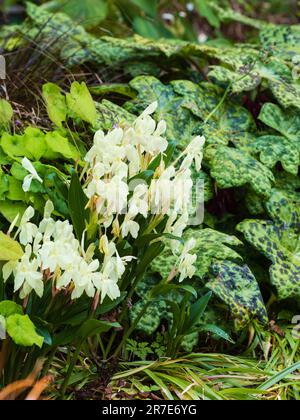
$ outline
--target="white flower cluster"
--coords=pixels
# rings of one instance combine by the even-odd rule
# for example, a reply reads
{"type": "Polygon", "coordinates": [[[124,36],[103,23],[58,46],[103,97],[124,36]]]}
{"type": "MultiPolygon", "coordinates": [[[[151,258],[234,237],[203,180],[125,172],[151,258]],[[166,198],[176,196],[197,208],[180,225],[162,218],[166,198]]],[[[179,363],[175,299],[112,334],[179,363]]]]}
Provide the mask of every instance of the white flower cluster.
{"type": "Polygon", "coordinates": [[[118,282],[124,273],[126,264],[130,259],[121,259],[113,242],[109,244],[105,235],[101,239],[101,249],[104,259],[101,270],[99,260],[93,258],[93,247],[85,252],[74,235],[72,225],[67,221],[55,221],[51,216],[54,209],[51,201],[46,203],[44,218],[38,226],[31,222],[34,215],[34,209],[30,206],[23,216],[16,237],[19,236],[19,242],[25,247],[25,253],[19,261],[9,262],[3,267],[3,275],[5,282],[14,273],[14,292],[20,291],[20,297],[25,298],[34,290],[39,297],[43,296],[45,282],[51,281],[55,290],[70,290],[72,299],[80,298],[85,292],[92,299],[98,291],[101,295],[101,302],[107,295],[113,300],[120,296],[118,282]]]}
{"type": "Polygon", "coordinates": [[[137,216],[141,215],[146,219],[149,215],[162,216],[169,215],[168,232],[181,236],[184,229],[187,225],[193,185],[191,167],[195,160],[196,169],[200,171],[203,155],[204,138],[196,137],[187,148],[172,165],[166,167],[163,156],[169,144],[164,136],[167,128],[165,121],[161,121],[157,124],[151,115],[156,111],[158,105],[156,101],[146,109],[136,120],[133,124],[116,128],[107,134],[102,131],[96,133],[93,146],[86,156],[87,168],[87,181],[85,187],[85,192],[90,201],[89,205],[96,210],[103,225],[108,229],[112,224],[114,236],[131,237],[137,238],[140,228],[136,220],[137,216]],[[155,158],[160,158],[160,164],[153,175],[150,185],[139,179],[139,174],[147,170],[155,158]],[[119,223],[119,215],[125,215],[121,227],[119,223]]]}
{"type": "MultiPolygon", "coordinates": [[[[48,202],[45,209],[44,219],[38,226],[31,222],[34,216],[34,209],[29,207],[22,218],[19,228],[15,236],[24,247],[25,253],[19,261],[7,263],[3,268],[3,275],[5,282],[13,273],[15,292],[20,291],[21,298],[25,298],[34,290],[39,297],[43,295],[45,283],[50,281],[54,291],[65,290],[71,294],[72,299],[77,299],[85,293],[91,298],[100,295],[102,303],[106,296],[113,300],[120,296],[119,283],[126,269],[126,264],[133,259],[129,256],[120,258],[115,243],[121,238],[132,237],[137,239],[140,229],[138,216],[147,219],[148,233],[153,233],[165,217],[167,217],[165,232],[180,238],[189,221],[189,207],[193,185],[191,167],[195,161],[197,171],[201,169],[203,154],[204,137],[196,137],[172,165],[167,166],[163,158],[169,144],[164,136],[167,128],[164,121],[156,123],[151,115],[156,111],[158,104],[153,102],[133,124],[116,128],[107,134],[101,131],[96,133],[93,146],[85,157],[86,165],[82,178],[86,175],[84,190],[89,200],[89,207],[98,217],[97,222],[105,231],[105,235],[100,236],[101,265],[99,260],[95,259],[94,246],[85,251],[82,245],[74,236],[73,227],[68,221],[56,221],[52,218],[53,204],[48,202]],[[139,174],[148,170],[150,165],[156,158],[159,162],[149,184],[139,181],[139,174]],[[132,189],[130,183],[134,179],[135,184],[132,189]],[[110,242],[107,237],[114,237],[110,242]]],[[[194,275],[195,256],[190,254],[191,244],[187,244],[178,261],[180,280],[194,275]]],[[[33,180],[42,181],[31,163],[25,158],[21,164],[30,173],[24,180],[23,189],[28,191],[33,180]]],[[[175,253],[179,241],[172,241],[175,253]]],[[[17,221],[10,228],[11,233],[17,221]]]]}

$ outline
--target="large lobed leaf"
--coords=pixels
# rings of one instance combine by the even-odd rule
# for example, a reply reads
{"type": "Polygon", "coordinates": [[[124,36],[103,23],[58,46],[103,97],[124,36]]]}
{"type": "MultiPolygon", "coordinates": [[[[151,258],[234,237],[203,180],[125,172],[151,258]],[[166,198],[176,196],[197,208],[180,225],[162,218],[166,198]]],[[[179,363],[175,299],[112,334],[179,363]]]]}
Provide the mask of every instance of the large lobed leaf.
{"type": "Polygon", "coordinates": [[[228,305],[236,320],[237,326],[240,328],[246,326],[250,320],[255,319],[259,320],[262,324],[268,324],[268,316],[258,284],[255,278],[247,266],[241,266],[229,261],[223,261],[225,262],[215,263],[212,267],[212,272],[214,279],[206,285],[222,300],[228,305]]]}

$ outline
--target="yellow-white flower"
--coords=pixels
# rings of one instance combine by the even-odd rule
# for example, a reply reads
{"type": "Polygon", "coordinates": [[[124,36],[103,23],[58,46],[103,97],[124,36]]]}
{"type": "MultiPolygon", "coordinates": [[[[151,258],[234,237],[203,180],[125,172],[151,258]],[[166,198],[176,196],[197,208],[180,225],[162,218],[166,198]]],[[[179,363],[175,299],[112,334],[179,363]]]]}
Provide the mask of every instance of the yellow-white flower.
{"type": "Polygon", "coordinates": [[[203,158],[203,148],[205,143],[205,139],[204,137],[196,136],[187,147],[184,153],[186,156],[181,166],[182,169],[190,169],[190,168],[192,164],[194,160],[195,162],[195,166],[197,171],[200,171],[201,169],[202,162],[203,158]]]}
{"type": "Polygon", "coordinates": [[[129,235],[131,235],[135,240],[138,236],[138,235],[140,228],[139,224],[133,220],[132,219],[130,215],[126,215],[123,223],[121,227],[121,229],[122,237],[125,238],[129,235]]]}
{"type": "Polygon", "coordinates": [[[33,180],[37,180],[38,182],[43,183],[43,181],[39,175],[38,174],[31,162],[26,158],[25,157],[22,161],[22,165],[24,169],[25,169],[30,173],[24,179],[23,184],[23,188],[24,192],[28,192],[30,189],[31,184],[33,180]]]}
{"type": "Polygon", "coordinates": [[[147,218],[148,213],[149,209],[149,193],[148,186],[144,184],[139,184],[141,185],[136,186],[134,190],[133,195],[130,201],[129,202],[129,209],[128,214],[133,218],[140,214],[144,216],[144,218],[147,218]]]}
{"type": "MultiPolygon", "coordinates": [[[[149,114],[147,110],[135,121],[133,126],[126,130],[124,136],[127,143],[140,147],[142,153],[147,152],[154,156],[155,155],[165,152],[168,146],[168,142],[164,136],[167,128],[165,121],[160,121],[157,125],[153,118],[149,114]]],[[[150,106],[148,109],[151,111],[155,108],[150,106]]]]}
{"type": "Polygon", "coordinates": [[[27,246],[26,251],[24,255],[21,260],[15,268],[14,273],[15,277],[14,282],[14,290],[15,292],[21,289],[23,289],[21,292],[21,297],[23,298],[29,295],[29,294],[33,289],[39,297],[42,297],[44,289],[43,276],[39,269],[39,261],[35,258],[31,259],[32,251],[31,246],[27,246]]]}
{"type": "Polygon", "coordinates": [[[187,242],[183,249],[180,257],[178,263],[178,272],[180,273],[180,277],[179,282],[181,282],[187,278],[191,278],[195,275],[196,269],[195,264],[197,260],[197,255],[195,254],[191,254],[190,251],[191,251],[195,248],[196,242],[193,238],[191,240],[187,242]]]}

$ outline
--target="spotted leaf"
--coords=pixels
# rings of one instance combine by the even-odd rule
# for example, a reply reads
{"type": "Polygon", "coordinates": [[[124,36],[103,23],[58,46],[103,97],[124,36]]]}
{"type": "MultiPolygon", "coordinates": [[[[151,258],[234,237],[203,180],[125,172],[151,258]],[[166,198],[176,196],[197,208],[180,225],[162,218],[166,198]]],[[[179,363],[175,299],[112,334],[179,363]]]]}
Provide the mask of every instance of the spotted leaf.
{"type": "Polygon", "coordinates": [[[268,324],[268,316],[258,284],[254,276],[248,266],[240,266],[234,263],[227,261],[221,263],[217,263],[212,266],[212,274],[214,278],[207,286],[222,300],[229,306],[232,313],[236,320],[236,324],[239,329],[247,325],[252,319],[256,319],[264,324],[268,324]]]}

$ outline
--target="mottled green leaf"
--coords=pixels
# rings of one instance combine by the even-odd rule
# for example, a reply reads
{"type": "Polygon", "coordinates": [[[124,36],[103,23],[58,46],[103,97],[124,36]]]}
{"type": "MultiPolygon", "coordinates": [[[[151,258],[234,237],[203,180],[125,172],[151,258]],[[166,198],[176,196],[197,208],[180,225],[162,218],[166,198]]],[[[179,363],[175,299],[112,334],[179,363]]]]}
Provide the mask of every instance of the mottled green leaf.
{"type": "MultiPolygon", "coordinates": [[[[197,267],[196,276],[203,278],[209,271],[212,262],[232,259],[234,260],[241,259],[240,255],[235,251],[231,249],[228,245],[233,246],[238,246],[242,244],[237,238],[211,229],[195,230],[197,229],[188,229],[184,235],[184,240],[186,241],[192,238],[196,240],[195,248],[191,252],[197,254],[197,258],[196,267],[197,267]]],[[[163,279],[167,279],[169,275],[174,268],[178,259],[172,252],[170,247],[167,246],[162,254],[155,259],[151,266],[152,271],[160,274],[163,279]]]]}
{"type": "Polygon", "coordinates": [[[300,158],[299,151],[295,147],[293,143],[284,137],[268,135],[269,136],[263,136],[259,138],[253,143],[253,147],[254,151],[260,153],[260,161],[269,168],[274,168],[279,161],[285,170],[290,173],[296,175],[298,174],[298,170],[300,163],[300,158]]]}
{"type": "Polygon", "coordinates": [[[144,110],[147,106],[156,101],[158,102],[158,108],[155,116],[157,120],[165,120],[167,124],[167,136],[170,141],[175,141],[181,144],[188,144],[191,140],[195,128],[197,124],[196,120],[187,109],[182,106],[184,101],[184,99],[177,95],[174,91],[171,85],[165,85],[153,76],[142,76],[134,79],[130,82],[130,86],[138,92],[137,98],[133,101],[127,103],[126,108],[129,112],[138,114],[144,110]]]}
{"type": "Polygon", "coordinates": [[[299,149],[300,123],[300,115],[296,112],[291,112],[283,111],[280,107],[275,104],[267,103],[263,107],[259,116],[259,119],[265,124],[278,132],[291,141],[294,142],[295,146],[299,149]]]}
{"type": "Polygon", "coordinates": [[[285,225],[276,225],[271,222],[258,220],[247,220],[238,225],[237,229],[244,234],[247,241],[251,243],[254,247],[264,254],[272,263],[270,270],[271,283],[277,290],[278,295],[280,299],[284,299],[300,296],[300,261],[298,245],[298,241],[299,233],[296,234],[291,228],[285,225]]]}
{"type": "Polygon", "coordinates": [[[232,313],[236,319],[237,327],[241,328],[245,326],[253,319],[258,319],[261,323],[266,324],[268,323],[268,316],[258,284],[255,278],[251,272],[248,266],[240,266],[234,263],[227,261],[214,264],[212,268],[212,273],[215,279],[208,283],[207,287],[211,289],[215,294],[229,306],[232,313]]]}
{"type": "Polygon", "coordinates": [[[107,100],[104,100],[100,103],[96,104],[97,114],[97,120],[95,128],[110,131],[108,130],[112,130],[115,125],[121,124],[125,122],[130,123],[135,122],[136,116],[130,113],[123,108],[107,100]]]}
{"type": "Polygon", "coordinates": [[[272,172],[254,158],[242,151],[232,148],[220,146],[214,152],[214,154],[210,162],[211,172],[211,176],[216,180],[219,187],[222,188],[230,188],[243,186],[249,184],[257,194],[268,197],[270,195],[274,178],[272,172]]]}

